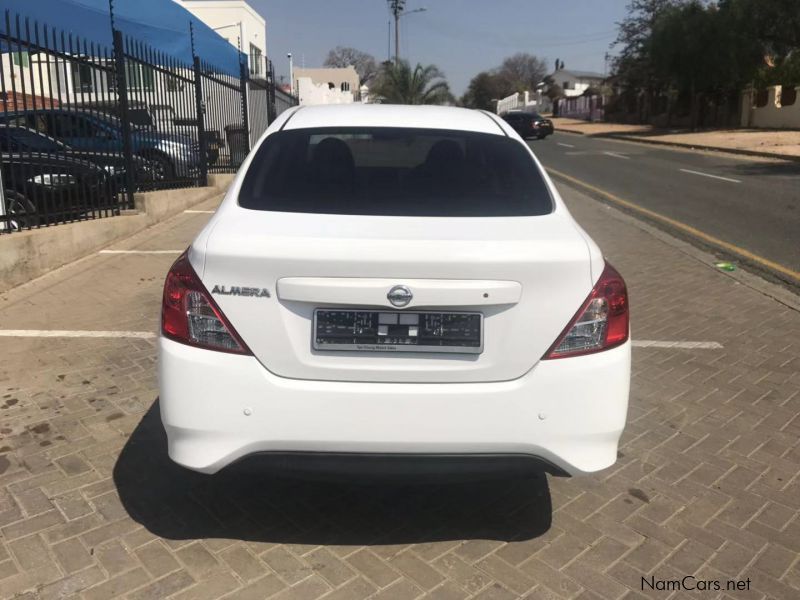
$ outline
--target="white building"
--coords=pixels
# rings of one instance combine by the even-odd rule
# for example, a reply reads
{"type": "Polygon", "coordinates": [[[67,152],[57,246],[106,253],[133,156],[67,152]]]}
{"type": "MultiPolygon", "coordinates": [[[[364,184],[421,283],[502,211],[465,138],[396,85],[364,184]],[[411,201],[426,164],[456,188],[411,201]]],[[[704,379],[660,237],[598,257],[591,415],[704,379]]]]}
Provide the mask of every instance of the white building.
{"type": "Polygon", "coordinates": [[[175,0],[199,19],[213,29],[235,47],[248,56],[248,66],[252,77],[266,77],[266,20],[244,0],[175,0]]]}
{"type": "Polygon", "coordinates": [[[362,100],[361,95],[362,91],[366,86],[359,86],[360,81],[358,74],[353,66],[341,68],[294,68],[295,89],[301,105],[328,104],[347,104],[362,100]]]}
{"type": "Polygon", "coordinates": [[[555,84],[562,88],[565,97],[573,97],[582,95],[584,91],[590,87],[596,87],[600,86],[606,77],[600,73],[572,70],[560,69],[555,71],[548,76],[555,84]]]}

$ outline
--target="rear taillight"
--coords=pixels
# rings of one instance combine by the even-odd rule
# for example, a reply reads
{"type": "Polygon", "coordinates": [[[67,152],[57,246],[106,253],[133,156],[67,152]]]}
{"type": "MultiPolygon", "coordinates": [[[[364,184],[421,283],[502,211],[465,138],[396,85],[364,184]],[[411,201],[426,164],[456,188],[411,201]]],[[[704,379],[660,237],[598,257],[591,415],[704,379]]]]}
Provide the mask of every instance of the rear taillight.
{"type": "Polygon", "coordinates": [[[553,359],[587,354],[604,350],[623,344],[629,338],[629,314],[628,297],[625,283],[620,274],[607,262],[604,271],[586,300],[552,347],[548,351],[542,359],[553,359]]]}
{"type": "Polygon", "coordinates": [[[164,287],[162,306],[162,335],[177,342],[206,349],[239,354],[252,354],[248,348],[225,317],[200,280],[190,263],[185,251],[173,265],[167,275],[164,287]]]}

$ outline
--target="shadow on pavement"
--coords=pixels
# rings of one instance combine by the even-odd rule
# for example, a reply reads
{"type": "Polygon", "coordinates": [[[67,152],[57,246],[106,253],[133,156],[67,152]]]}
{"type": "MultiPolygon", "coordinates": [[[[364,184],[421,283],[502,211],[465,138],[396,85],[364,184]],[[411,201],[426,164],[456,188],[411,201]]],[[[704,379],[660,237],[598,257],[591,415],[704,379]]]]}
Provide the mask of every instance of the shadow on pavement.
{"type": "Polygon", "coordinates": [[[202,475],[179,467],[168,458],[166,436],[160,421],[157,400],[133,432],[115,464],[113,475],[122,503],[131,517],[156,535],[170,539],[221,538],[278,543],[356,545],[413,543],[463,539],[526,540],[542,535],[550,528],[552,514],[551,499],[545,473],[539,473],[515,480],[420,484],[377,484],[337,483],[283,479],[267,474],[254,459],[234,465],[213,476],[202,475]]]}
{"type": "Polygon", "coordinates": [[[725,165],[729,172],[737,174],[741,176],[761,176],[800,177],[800,161],[776,161],[772,162],[768,161],[762,162],[746,162],[736,165],[725,165]]]}

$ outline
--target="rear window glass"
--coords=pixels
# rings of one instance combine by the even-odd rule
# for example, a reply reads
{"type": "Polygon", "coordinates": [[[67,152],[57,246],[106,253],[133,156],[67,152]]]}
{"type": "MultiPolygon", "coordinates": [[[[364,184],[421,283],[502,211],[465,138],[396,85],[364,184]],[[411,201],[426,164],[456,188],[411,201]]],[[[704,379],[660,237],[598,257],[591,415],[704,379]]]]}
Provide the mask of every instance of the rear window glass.
{"type": "Polygon", "coordinates": [[[243,208],[272,211],[329,214],[415,216],[531,216],[549,214],[552,210],[552,199],[539,169],[528,152],[519,142],[504,136],[458,131],[399,128],[321,128],[280,131],[269,136],[254,156],[242,185],[238,201],[243,208]]]}

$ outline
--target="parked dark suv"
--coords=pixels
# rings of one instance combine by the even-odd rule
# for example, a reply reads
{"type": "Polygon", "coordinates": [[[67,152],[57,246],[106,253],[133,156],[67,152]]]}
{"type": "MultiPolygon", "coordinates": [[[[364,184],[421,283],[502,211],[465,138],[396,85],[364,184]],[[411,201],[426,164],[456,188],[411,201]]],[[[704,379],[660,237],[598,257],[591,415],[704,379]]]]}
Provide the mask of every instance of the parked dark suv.
{"type": "MultiPolygon", "coordinates": [[[[99,152],[123,152],[122,122],[118,119],[108,114],[80,109],[47,109],[0,113],[0,123],[28,127],[58,140],[77,150],[89,150],[99,152]]],[[[192,178],[199,173],[199,145],[188,136],[134,128],[131,137],[133,154],[149,160],[158,179],[192,178]]]]}
{"type": "Polygon", "coordinates": [[[553,133],[554,129],[552,121],[543,117],[535,112],[512,111],[500,116],[522,137],[542,139],[553,133]]]}

